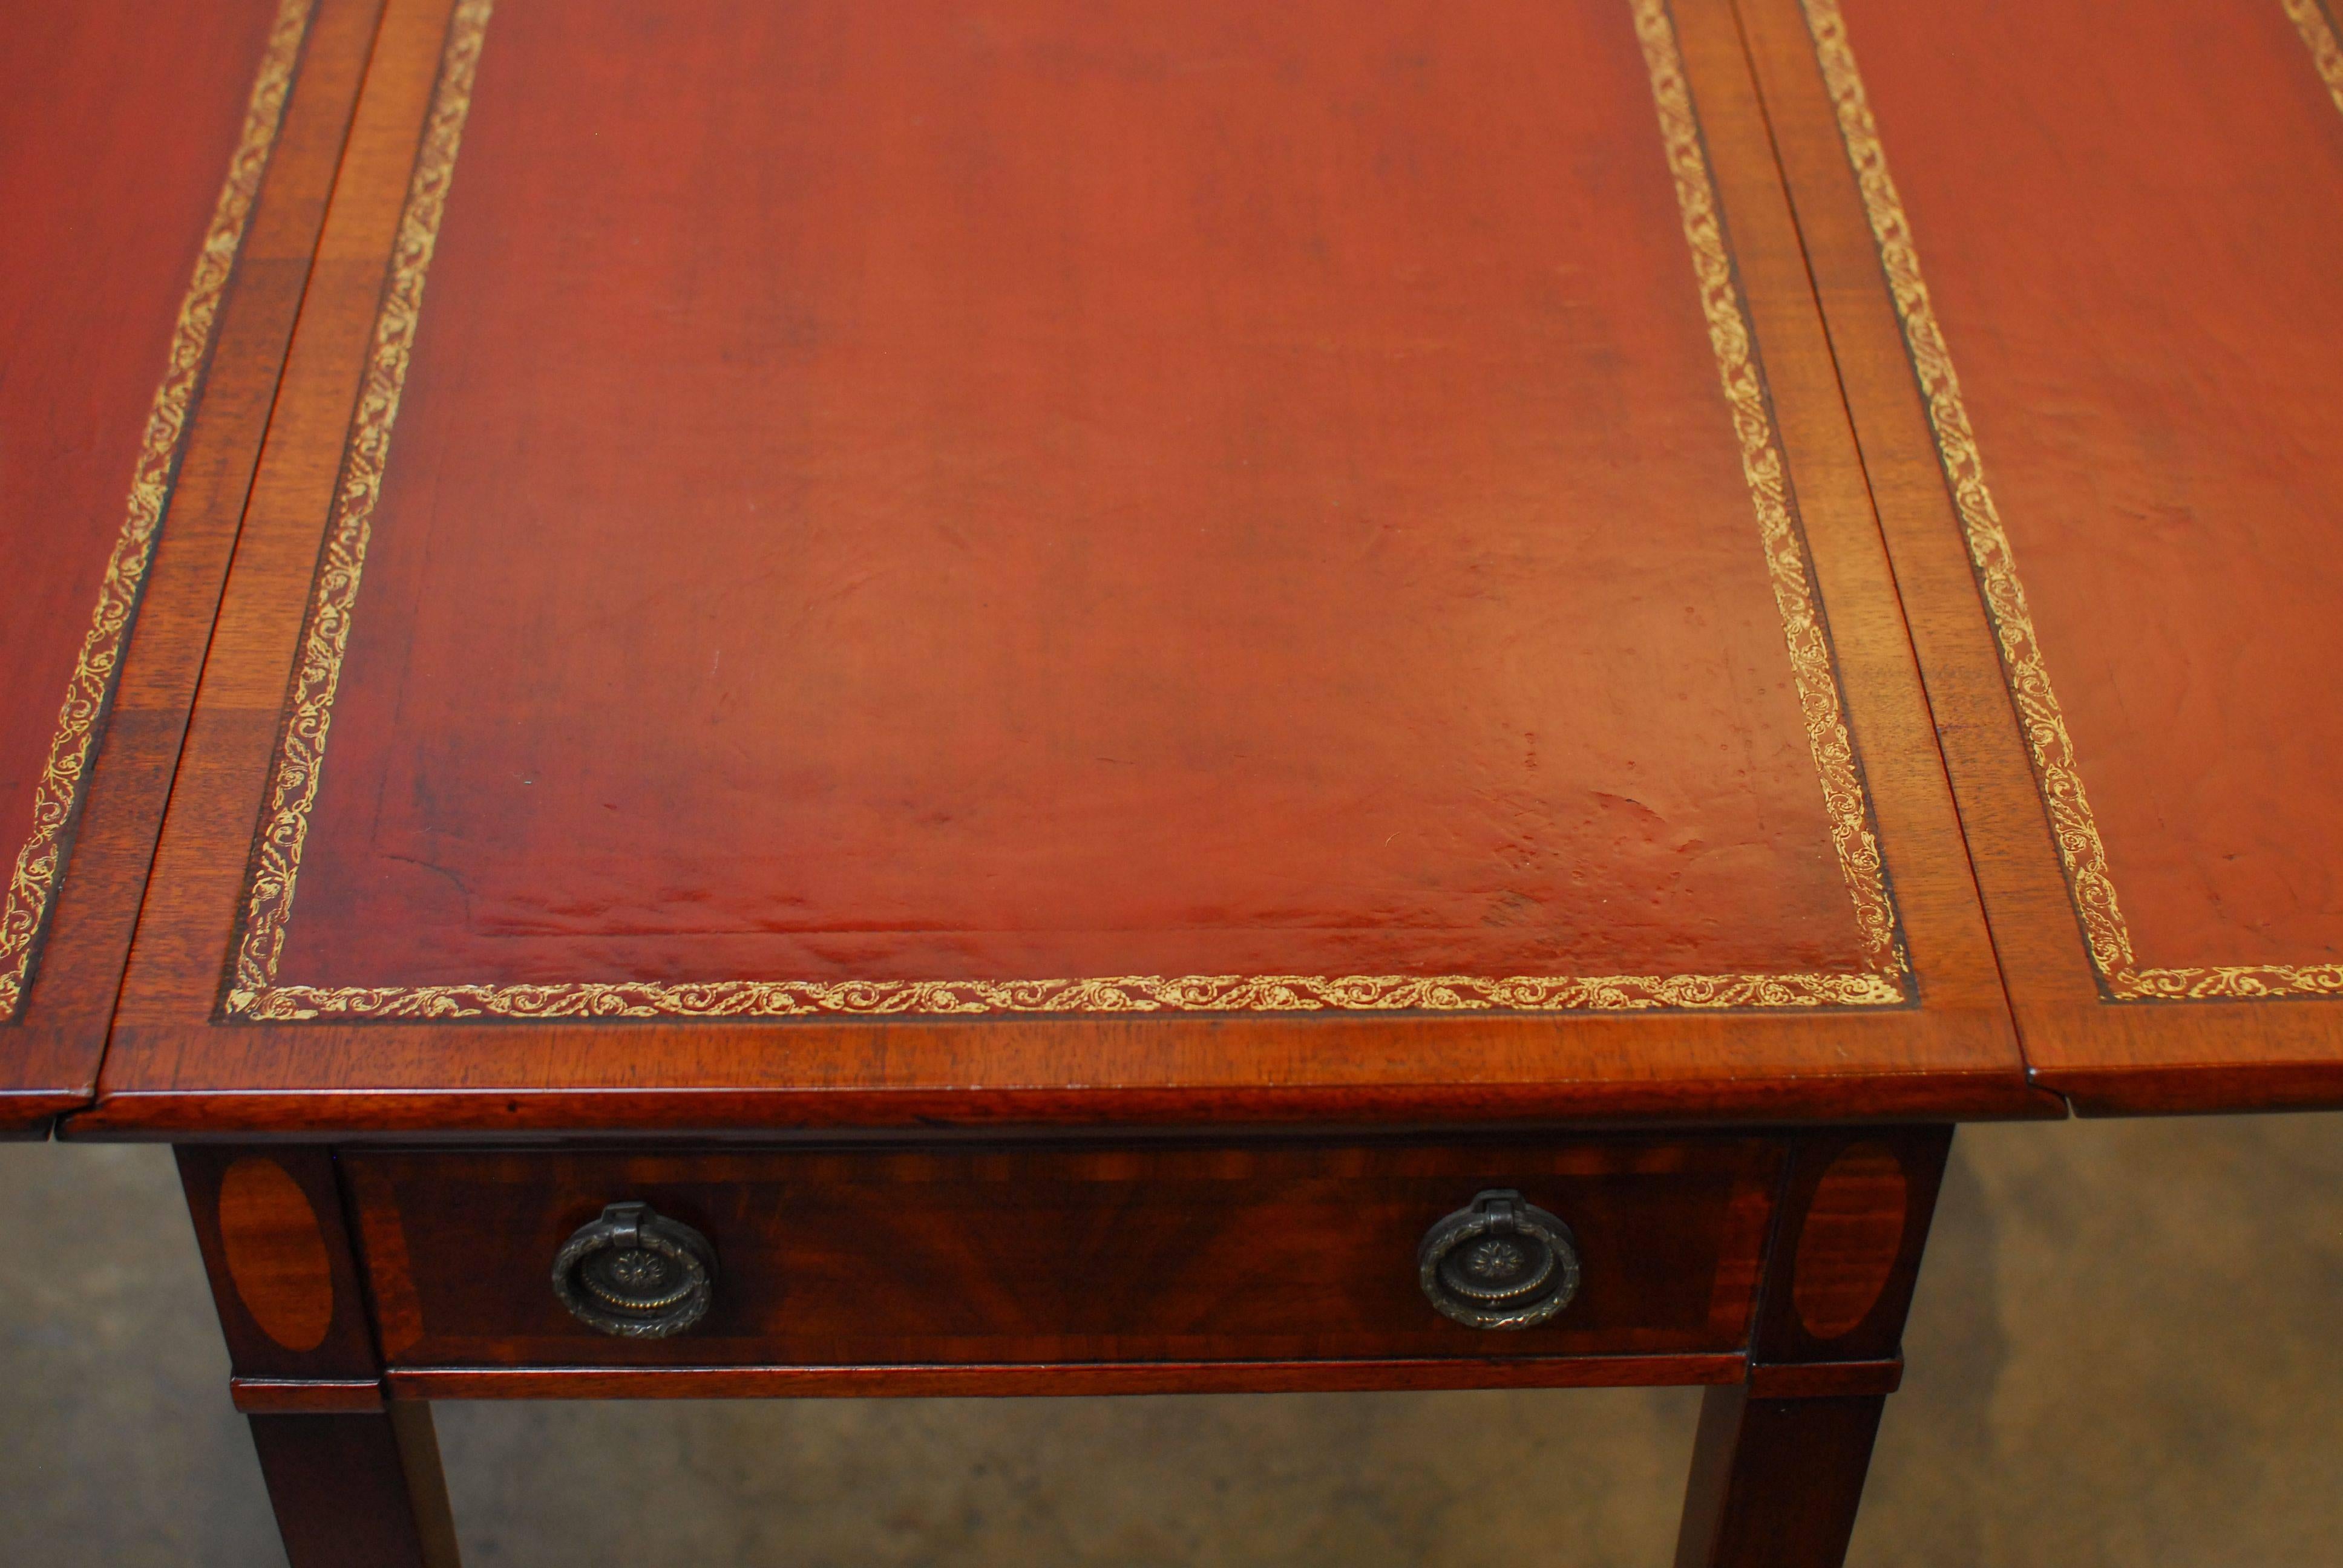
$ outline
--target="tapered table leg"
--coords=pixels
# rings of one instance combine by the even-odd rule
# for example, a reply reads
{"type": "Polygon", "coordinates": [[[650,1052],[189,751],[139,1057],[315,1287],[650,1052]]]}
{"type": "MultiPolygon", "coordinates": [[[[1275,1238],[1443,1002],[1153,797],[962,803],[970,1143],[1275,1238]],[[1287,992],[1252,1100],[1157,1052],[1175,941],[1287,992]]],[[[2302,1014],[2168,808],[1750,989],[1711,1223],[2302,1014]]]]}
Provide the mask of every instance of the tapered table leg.
{"type": "Polygon", "coordinates": [[[291,1568],[457,1568],[457,1549],[428,1404],[385,1401],[379,1360],[330,1149],[285,1144],[269,1148],[190,1146],[177,1151],[182,1179],[230,1356],[232,1396],[247,1416],[291,1568]]]}
{"type": "Polygon", "coordinates": [[[1745,1384],[1709,1390],[1703,1407],[1676,1558],[1676,1568],[1841,1568],[1851,1537],[1885,1396],[1771,1399],[1753,1397],[1745,1384]]]}
{"type": "Polygon", "coordinates": [[[1819,1130],[1800,1139],[1787,1172],[1751,1337],[1747,1382],[1708,1391],[1703,1406],[1675,1561],[1676,1568],[1841,1568],[1851,1539],[1885,1400],[1901,1379],[1900,1342],[1951,1140],[1949,1127],[1819,1130]]]}
{"type": "Polygon", "coordinates": [[[428,1405],[396,1403],[381,1412],[256,1414],[248,1419],[290,1568],[458,1568],[458,1555],[428,1405]]]}

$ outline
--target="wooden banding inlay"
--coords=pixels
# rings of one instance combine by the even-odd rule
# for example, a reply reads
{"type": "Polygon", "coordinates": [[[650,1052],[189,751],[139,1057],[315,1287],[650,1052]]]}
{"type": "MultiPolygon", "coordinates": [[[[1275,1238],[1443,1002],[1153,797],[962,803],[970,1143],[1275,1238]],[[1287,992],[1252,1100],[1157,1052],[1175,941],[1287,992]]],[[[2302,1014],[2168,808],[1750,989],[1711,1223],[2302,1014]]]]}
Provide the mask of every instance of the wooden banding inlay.
{"type": "Polygon", "coordinates": [[[286,1350],[307,1352],[322,1343],[331,1323],[334,1302],[330,1262],[319,1220],[308,1196],[279,1163],[265,1158],[248,1157],[233,1163],[222,1180],[218,1206],[222,1253],[238,1297],[260,1329],[286,1350]]]}
{"type": "Polygon", "coordinates": [[[1908,1189],[1902,1167],[1893,1151],[1879,1142],[1852,1144],[1834,1161],[1816,1187],[1795,1254],[1793,1297],[1801,1322],[1816,1340],[1830,1341],[1852,1332],[1870,1315],[1891,1275],[1900,1250],[1908,1205],[1908,1189]]]}

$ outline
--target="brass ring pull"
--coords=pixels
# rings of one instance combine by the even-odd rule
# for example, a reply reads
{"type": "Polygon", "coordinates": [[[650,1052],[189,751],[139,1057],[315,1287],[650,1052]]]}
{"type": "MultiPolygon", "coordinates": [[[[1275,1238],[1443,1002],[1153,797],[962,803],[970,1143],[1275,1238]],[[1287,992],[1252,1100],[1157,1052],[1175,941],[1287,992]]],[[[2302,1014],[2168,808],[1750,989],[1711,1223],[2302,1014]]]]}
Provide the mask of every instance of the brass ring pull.
{"type": "Polygon", "coordinates": [[[1447,1216],[1431,1228],[1419,1248],[1419,1283],[1430,1304],[1447,1317],[1478,1330],[1516,1330],[1541,1324],[1562,1312],[1574,1296],[1580,1283],[1581,1261],[1570,1229],[1554,1214],[1524,1202],[1517,1191],[1491,1190],[1476,1195],[1470,1206],[1447,1216]]]}
{"type": "Polygon", "coordinates": [[[552,1270],[553,1290],[568,1312],[600,1332],[628,1338],[664,1338],[688,1331],[704,1317],[711,1302],[717,1270],[714,1248],[698,1230],[661,1216],[642,1201],[609,1204],[598,1219],[577,1231],[558,1252],[552,1270]]]}

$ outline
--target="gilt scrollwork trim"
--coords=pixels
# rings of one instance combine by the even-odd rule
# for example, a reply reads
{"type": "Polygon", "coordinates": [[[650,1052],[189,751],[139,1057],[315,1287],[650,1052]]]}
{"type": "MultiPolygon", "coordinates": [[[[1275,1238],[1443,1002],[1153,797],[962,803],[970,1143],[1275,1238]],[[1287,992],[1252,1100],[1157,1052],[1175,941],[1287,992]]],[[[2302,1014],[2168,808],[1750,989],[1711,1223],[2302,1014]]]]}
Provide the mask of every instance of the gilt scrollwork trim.
{"type": "Polygon", "coordinates": [[[518,1019],[745,1018],[821,1015],[968,1015],[995,1013],[1149,1013],[1180,1011],[1617,1011],[1883,1006],[1902,1001],[1902,989],[1890,978],[1863,973],[1561,977],[1216,975],[1016,980],[612,982],[349,988],[273,986],[239,999],[242,1016],[281,1020],[345,1018],[442,1020],[490,1016],[518,1019]]]}
{"type": "Polygon", "coordinates": [[[2312,57],[2313,65],[2339,112],[2343,112],[2343,45],[2339,45],[2333,22],[2321,0],[2280,0],[2284,9],[2296,26],[2312,57]]]}

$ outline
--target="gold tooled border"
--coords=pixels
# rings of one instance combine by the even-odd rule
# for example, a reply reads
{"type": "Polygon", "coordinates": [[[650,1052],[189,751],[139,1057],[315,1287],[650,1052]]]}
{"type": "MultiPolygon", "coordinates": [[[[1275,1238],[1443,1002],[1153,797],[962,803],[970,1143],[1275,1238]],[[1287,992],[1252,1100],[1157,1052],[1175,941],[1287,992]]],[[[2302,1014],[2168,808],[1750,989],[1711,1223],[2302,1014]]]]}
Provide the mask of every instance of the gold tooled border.
{"type": "Polygon", "coordinates": [[[492,0],[465,0],[453,21],[429,123],[420,149],[317,586],[225,1010],[248,1018],[444,1018],[772,1017],[819,1014],[1472,1010],[1540,1011],[1898,1005],[1906,1000],[1908,971],[1759,367],[1717,214],[1718,206],[1665,0],[1631,0],[1725,399],[1732,413],[1831,829],[1864,941],[1866,972],[1593,977],[1151,976],[1024,980],[641,982],[322,988],[274,983],[380,478],[492,0]]]}
{"type": "Polygon", "coordinates": [[[1754,346],[1754,332],[1725,244],[1717,198],[1665,0],[1635,0],[1634,14],[1724,394],[1732,414],[1813,756],[1834,845],[1853,902],[1867,962],[1875,973],[1902,974],[1907,970],[1861,774],[1844,712],[1832,653],[1796,518],[1766,387],[1754,346]]]}
{"type": "Polygon", "coordinates": [[[2339,45],[2334,27],[2320,0],[2280,0],[2282,5],[2311,54],[2314,65],[2339,111],[2343,111],[2343,45],[2339,45]]]}
{"type": "Polygon", "coordinates": [[[33,798],[33,829],[16,855],[0,913],[0,1020],[13,1016],[28,989],[34,952],[53,901],[68,825],[72,820],[165,515],[196,389],[207,361],[220,308],[278,132],[314,0],[280,0],[247,102],[242,129],[178,315],[161,383],[156,392],[134,470],[124,522],[106,567],[94,612],[68,685],[33,798]]]}
{"type": "MultiPolygon", "coordinates": [[[[2008,690],[2026,739],[2077,914],[2095,968],[2110,995],[2123,1000],[2241,999],[2343,995],[2343,964],[2153,967],[2137,964],[2067,728],[2043,657],[2009,538],[1998,514],[1941,326],[1935,316],[1908,218],[1890,171],[1837,0],[1802,0],[1804,13],[1927,411],[1941,463],[1996,639],[2008,690]]],[[[2343,108],[2343,54],[2316,0],[2279,0],[2298,27],[2339,108],[2343,108]]]]}
{"type": "Polygon", "coordinates": [[[1893,1005],[1903,1000],[1901,987],[1890,975],[1822,974],[1623,976],[1585,979],[1534,977],[1247,976],[1124,977],[1081,980],[822,982],[723,980],[699,983],[631,982],[357,988],[272,987],[231,1000],[238,1016],[281,1020],[320,1018],[447,1019],[489,1015],[518,1019],[607,1018],[671,1016],[757,1018],[834,1014],[1145,1013],[1161,1011],[1503,1010],[1533,1012],[1893,1005]]]}

